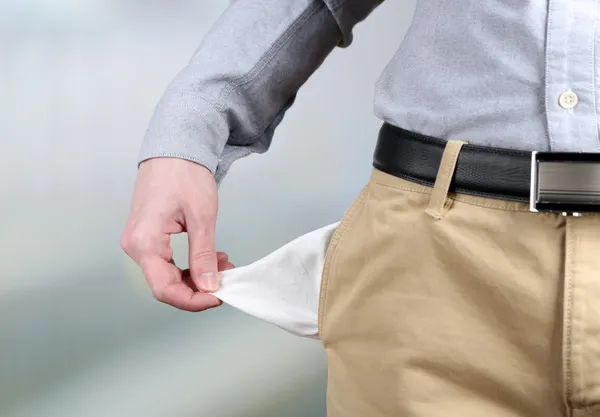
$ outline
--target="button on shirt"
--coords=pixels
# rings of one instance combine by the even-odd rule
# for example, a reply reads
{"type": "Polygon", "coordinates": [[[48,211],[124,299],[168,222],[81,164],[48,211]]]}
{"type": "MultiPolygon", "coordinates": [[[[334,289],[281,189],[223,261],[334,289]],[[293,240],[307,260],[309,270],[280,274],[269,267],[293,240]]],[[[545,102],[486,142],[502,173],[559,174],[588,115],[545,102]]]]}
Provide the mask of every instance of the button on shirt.
{"type": "Polygon", "coordinates": [[[577,105],[578,101],[578,97],[575,93],[570,90],[569,90],[562,93],[559,98],[559,103],[563,108],[567,109],[571,109],[575,107],[577,105]]]}
{"type": "MultiPolygon", "coordinates": [[[[597,83],[600,69],[598,2],[591,0],[524,0],[518,1],[418,0],[411,27],[395,55],[378,80],[375,89],[375,113],[381,120],[409,130],[446,139],[461,139],[473,144],[523,150],[599,152],[597,83]]],[[[335,47],[345,47],[352,44],[352,28],[366,18],[382,2],[377,0],[239,0],[232,3],[204,39],[188,65],[173,81],[158,104],[143,142],[139,161],[160,156],[180,157],[205,165],[221,180],[234,160],[254,152],[264,152],[269,148],[274,132],[301,87],[335,47]]]]}

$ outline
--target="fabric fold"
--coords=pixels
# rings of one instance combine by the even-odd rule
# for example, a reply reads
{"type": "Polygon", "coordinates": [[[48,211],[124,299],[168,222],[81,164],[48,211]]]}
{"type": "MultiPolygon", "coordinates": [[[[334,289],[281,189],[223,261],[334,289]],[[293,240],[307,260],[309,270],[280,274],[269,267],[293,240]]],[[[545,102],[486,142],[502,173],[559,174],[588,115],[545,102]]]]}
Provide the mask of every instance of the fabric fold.
{"type": "Polygon", "coordinates": [[[235,308],[264,321],[275,325],[297,336],[318,339],[318,315],[321,280],[326,251],[330,240],[339,223],[334,223],[306,234],[295,239],[261,259],[249,265],[221,272],[222,286],[214,295],[235,308]]]}

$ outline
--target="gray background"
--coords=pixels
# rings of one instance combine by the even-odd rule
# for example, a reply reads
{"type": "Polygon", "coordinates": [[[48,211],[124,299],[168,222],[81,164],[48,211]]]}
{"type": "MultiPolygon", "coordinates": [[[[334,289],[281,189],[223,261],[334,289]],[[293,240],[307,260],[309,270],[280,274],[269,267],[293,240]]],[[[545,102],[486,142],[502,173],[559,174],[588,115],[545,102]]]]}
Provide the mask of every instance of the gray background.
{"type": "MultiPolygon", "coordinates": [[[[0,417],[118,417],[257,416],[324,417],[326,362],[319,342],[300,339],[227,307],[200,314],[183,313],[153,301],[137,268],[119,249],[119,236],[128,212],[139,144],[154,106],[169,81],[187,62],[206,30],[228,4],[226,0],[2,0],[0,10],[0,417]]],[[[372,114],[373,84],[405,34],[414,8],[414,1],[388,1],[355,30],[355,43],[347,50],[338,49],[300,92],[297,102],[278,130],[272,149],[265,155],[250,157],[236,163],[222,186],[217,243],[239,266],[253,261],[299,235],[339,219],[367,178],[379,122],[372,114]]],[[[186,263],[185,235],[174,239],[178,263],[186,263]]]]}

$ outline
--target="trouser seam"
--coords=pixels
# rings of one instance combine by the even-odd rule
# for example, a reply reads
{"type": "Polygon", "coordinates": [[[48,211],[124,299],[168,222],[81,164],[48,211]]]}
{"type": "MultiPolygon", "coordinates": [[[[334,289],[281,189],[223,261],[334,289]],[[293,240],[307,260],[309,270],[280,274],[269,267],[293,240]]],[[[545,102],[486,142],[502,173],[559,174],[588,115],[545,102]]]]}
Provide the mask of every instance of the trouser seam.
{"type": "Polygon", "coordinates": [[[572,324],[573,316],[574,278],[573,270],[572,266],[574,253],[573,227],[571,222],[567,221],[566,228],[566,250],[565,285],[564,318],[564,338],[563,343],[564,365],[564,373],[565,393],[567,405],[572,405],[573,401],[573,355],[572,348],[573,328],[572,324]]]}
{"type": "Polygon", "coordinates": [[[370,182],[361,191],[351,205],[347,213],[347,221],[342,220],[330,241],[325,256],[325,260],[322,275],[322,282],[320,292],[318,319],[318,331],[325,348],[327,343],[323,338],[323,329],[328,298],[328,291],[329,279],[334,272],[333,267],[335,261],[339,253],[339,246],[343,237],[347,229],[354,221],[357,214],[356,212],[365,202],[370,192],[370,182]]]}

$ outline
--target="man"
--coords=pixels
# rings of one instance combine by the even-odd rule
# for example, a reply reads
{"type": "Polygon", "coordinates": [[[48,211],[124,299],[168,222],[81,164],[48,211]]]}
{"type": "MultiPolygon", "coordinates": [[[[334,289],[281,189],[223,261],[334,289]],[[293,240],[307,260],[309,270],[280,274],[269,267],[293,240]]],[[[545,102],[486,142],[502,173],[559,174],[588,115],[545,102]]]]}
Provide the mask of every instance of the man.
{"type": "MultiPolygon", "coordinates": [[[[597,158],[590,154],[599,150],[596,83],[600,74],[600,44],[598,3],[591,0],[523,0],[519,1],[419,0],[411,29],[376,85],[375,114],[384,121],[375,155],[373,176],[345,216],[327,248],[319,306],[319,334],[327,352],[329,368],[328,415],[335,417],[396,416],[428,417],[451,416],[600,416],[600,256],[600,217],[593,213],[575,217],[577,211],[597,212],[597,158]],[[586,152],[586,164],[576,163],[580,155],[540,154],[532,165],[532,152],[586,152]]],[[[353,27],[378,6],[378,0],[240,0],[233,3],[204,40],[189,65],[175,79],[160,102],[145,137],[131,215],[123,235],[122,247],[142,268],[157,299],[184,310],[201,311],[221,303],[208,293],[218,289],[218,264],[213,242],[217,207],[217,185],[236,158],[267,150],[275,129],[300,88],[335,46],[350,45],[353,27]],[[170,233],[189,232],[191,282],[171,262],[170,233]]],[[[221,268],[229,268],[225,255],[221,255],[221,268]]]]}

